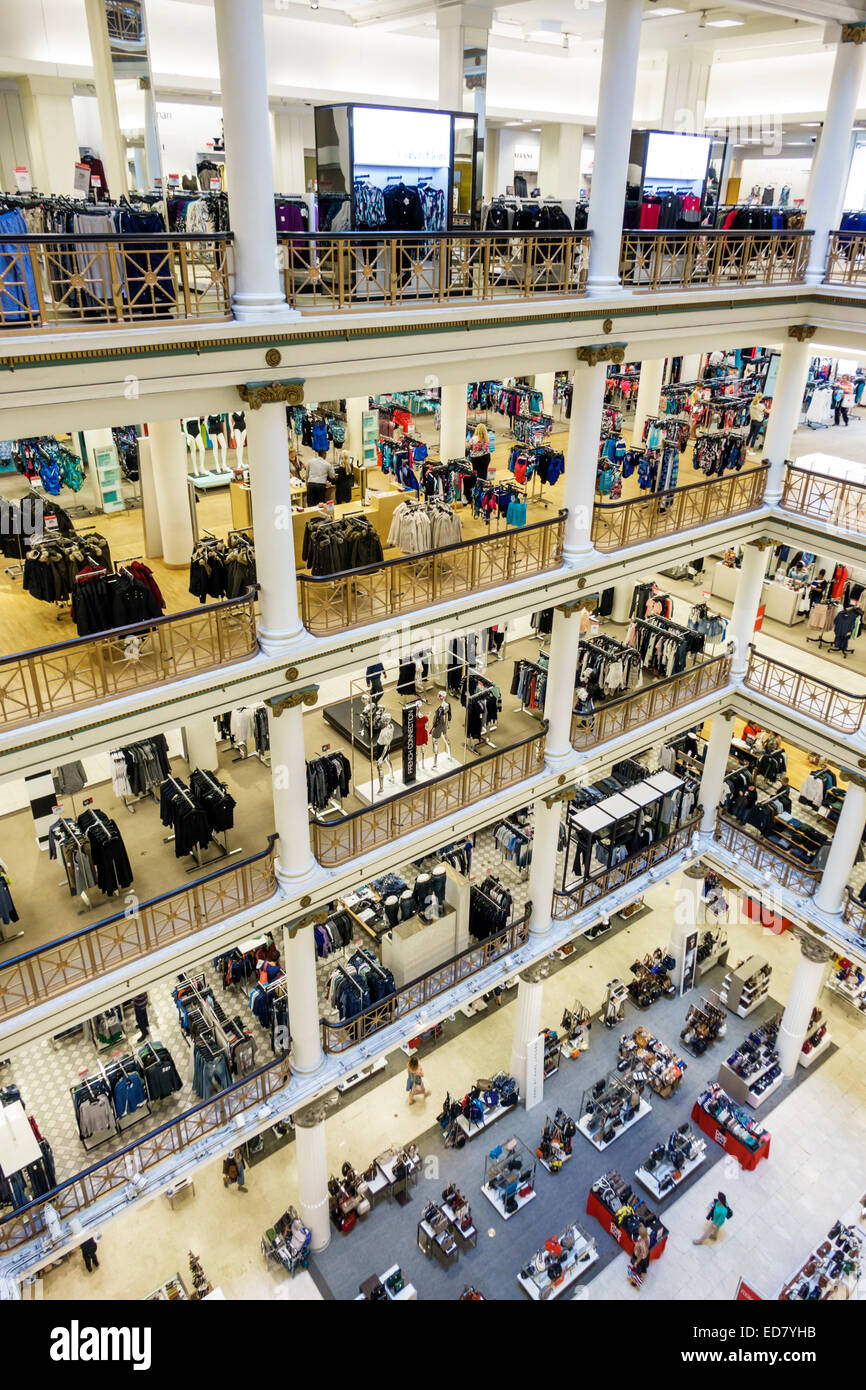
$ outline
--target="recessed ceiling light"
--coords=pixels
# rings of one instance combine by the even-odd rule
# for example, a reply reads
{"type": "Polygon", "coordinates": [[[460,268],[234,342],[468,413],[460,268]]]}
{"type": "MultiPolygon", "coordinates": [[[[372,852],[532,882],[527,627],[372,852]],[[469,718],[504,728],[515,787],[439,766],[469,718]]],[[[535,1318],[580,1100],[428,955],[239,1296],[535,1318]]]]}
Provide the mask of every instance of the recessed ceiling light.
{"type": "Polygon", "coordinates": [[[721,18],[713,20],[709,19],[706,22],[707,27],[717,27],[721,28],[736,27],[744,25],[745,21],[739,18],[721,18]]]}
{"type": "Polygon", "coordinates": [[[803,128],[819,128],[822,123],[817,121],[811,121],[809,122],[801,122],[800,125],[803,128]]]}
{"type": "Polygon", "coordinates": [[[677,15],[684,13],[682,9],[677,7],[665,6],[658,7],[654,6],[651,10],[647,12],[645,17],[649,18],[656,17],[667,17],[677,15]]]}

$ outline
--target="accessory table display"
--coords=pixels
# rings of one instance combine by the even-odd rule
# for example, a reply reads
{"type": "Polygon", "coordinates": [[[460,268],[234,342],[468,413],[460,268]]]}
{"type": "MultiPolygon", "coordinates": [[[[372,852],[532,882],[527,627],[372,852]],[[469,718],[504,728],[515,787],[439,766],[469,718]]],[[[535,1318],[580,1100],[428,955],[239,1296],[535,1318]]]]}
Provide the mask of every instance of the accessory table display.
{"type": "Polygon", "coordinates": [[[573,1119],[558,1107],[553,1118],[547,1117],[536,1154],[545,1169],[554,1176],[561,1170],[563,1164],[573,1156],[572,1141],[577,1128],[573,1119]]]}
{"type": "Polygon", "coordinates": [[[648,1074],[648,1083],[651,1089],[662,1098],[669,1098],[679,1086],[687,1064],[665,1044],[651,1034],[646,1028],[637,1027],[631,1035],[623,1035],[620,1040],[618,1052],[620,1066],[624,1068],[632,1063],[639,1063],[648,1074]]]}
{"type": "Polygon", "coordinates": [[[750,1033],[737,1050],[720,1065],[718,1082],[735,1101],[758,1108],[784,1081],[775,1044],[782,1015],[777,1015],[750,1033]]]}
{"type": "Polygon", "coordinates": [[[622,1178],[616,1170],[611,1170],[592,1185],[587,1202],[587,1214],[593,1216],[629,1255],[633,1254],[641,1225],[646,1228],[650,1243],[649,1261],[660,1258],[665,1248],[668,1232],[658,1217],[622,1178]]]}
{"type": "Polygon", "coordinates": [[[647,954],[644,958],[633,963],[630,969],[633,979],[629,982],[628,991],[633,1000],[642,1009],[646,1009],[664,994],[672,998],[676,993],[676,988],[671,979],[670,972],[676,965],[674,958],[664,953],[659,947],[653,952],[647,954]]]}
{"type": "Polygon", "coordinates": [[[711,1083],[696,1101],[690,1117],[704,1132],[727,1152],[732,1154],[744,1169],[752,1172],[761,1159],[769,1157],[771,1135],[729,1097],[717,1083],[711,1083]]]}
{"type": "Polygon", "coordinates": [[[798,1065],[808,1068],[831,1046],[832,1038],[826,1021],[822,1022],[822,1011],[816,1007],[812,1013],[808,1030],[798,1061],[798,1065]]]}
{"type": "Polygon", "coordinates": [[[499,1145],[489,1151],[485,1161],[485,1179],[481,1190],[504,1220],[508,1220],[536,1197],[534,1179],[536,1164],[536,1157],[519,1139],[511,1138],[503,1145],[499,1145]]]}
{"type": "Polygon", "coordinates": [[[771,970],[769,963],[762,957],[753,954],[730,971],[723,984],[720,996],[729,1011],[737,1013],[739,1017],[746,1018],[768,995],[771,970]]]}
{"type": "Polygon", "coordinates": [[[360,1291],[354,1301],[410,1301],[418,1299],[418,1294],[414,1285],[405,1281],[400,1265],[394,1265],[380,1276],[372,1276],[359,1285],[360,1291]]]}
{"type": "Polygon", "coordinates": [[[659,1201],[663,1201],[685,1182],[706,1160],[706,1140],[696,1135],[686,1122],[673,1132],[666,1143],[657,1144],[634,1174],[644,1187],[659,1201]]]}
{"type": "Polygon", "coordinates": [[[702,996],[698,1003],[693,1003],[689,1005],[680,1039],[688,1051],[695,1057],[701,1057],[711,1043],[726,1036],[727,1028],[725,1014],[720,1001],[716,1003],[702,996]]]}
{"type": "Polygon", "coordinates": [[[858,1227],[837,1221],[824,1240],[810,1255],[794,1276],[783,1287],[777,1298],[786,1301],[808,1301],[843,1300],[855,1297],[862,1268],[866,1262],[866,1236],[858,1227]]]}
{"type": "Polygon", "coordinates": [[[447,1147],[462,1147],[466,1140],[485,1129],[519,1103],[519,1091],[515,1079],[506,1072],[496,1073],[492,1080],[480,1079],[461,1100],[454,1100],[448,1092],[438,1119],[447,1147]]]}
{"type": "Polygon", "coordinates": [[[596,1243],[577,1222],[573,1222],[558,1236],[547,1241],[543,1249],[539,1250],[517,1275],[517,1282],[533,1301],[544,1301],[557,1298],[576,1283],[599,1258],[596,1243]]]}
{"type": "Polygon", "coordinates": [[[642,1090],[648,1078],[645,1070],[631,1067],[626,1073],[614,1070],[583,1092],[578,1129],[600,1152],[651,1110],[652,1106],[642,1097],[642,1090]]]}
{"type": "Polygon", "coordinates": [[[281,1264],[294,1277],[296,1270],[308,1268],[311,1232],[300,1220],[296,1210],[290,1206],[286,1211],[262,1237],[262,1251],[266,1260],[281,1264]]]}

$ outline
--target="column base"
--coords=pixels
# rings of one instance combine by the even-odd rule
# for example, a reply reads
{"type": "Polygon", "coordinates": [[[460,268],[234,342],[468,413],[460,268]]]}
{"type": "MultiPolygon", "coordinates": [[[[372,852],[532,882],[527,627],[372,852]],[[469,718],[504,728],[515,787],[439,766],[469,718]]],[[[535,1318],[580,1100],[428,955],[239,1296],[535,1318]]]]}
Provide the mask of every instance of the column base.
{"type": "Polygon", "coordinates": [[[824,280],[826,267],[822,264],[813,268],[807,268],[805,274],[803,284],[811,286],[818,286],[823,284],[824,280]]]}
{"type": "Polygon", "coordinates": [[[314,1064],[302,1063],[296,1060],[293,1051],[290,1055],[291,1074],[308,1077],[312,1076],[322,1069],[325,1059],[325,1055],[320,1046],[318,1057],[314,1064]]]}
{"type": "Polygon", "coordinates": [[[572,764],[576,756],[574,748],[570,744],[565,750],[555,750],[545,749],[545,755],[544,759],[546,768],[552,772],[560,772],[572,764]]]}
{"type": "Polygon", "coordinates": [[[280,658],[294,655],[301,640],[308,635],[306,629],[300,624],[296,631],[289,633],[275,633],[259,628],[257,632],[257,638],[260,651],[266,656],[280,658]]]}
{"type": "Polygon", "coordinates": [[[588,540],[585,546],[575,547],[567,546],[562,549],[562,561],[565,566],[571,568],[581,568],[602,558],[601,553],[588,540]]]}
{"type": "Polygon", "coordinates": [[[233,317],[238,322],[257,322],[262,320],[288,322],[295,322],[301,319],[300,311],[291,307],[284,298],[276,298],[272,295],[238,294],[232,296],[231,302],[233,317]]]}
{"type": "Polygon", "coordinates": [[[624,287],[618,277],[609,278],[591,277],[587,280],[586,293],[586,298],[606,298],[623,291],[624,287]]]}
{"type": "Polygon", "coordinates": [[[287,896],[292,897],[302,893],[309,888],[319,885],[322,881],[325,871],[312,856],[308,865],[299,872],[292,872],[285,869],[280,863],[278,857],[275,862],[275,876],[280,887],[287,896]]]}
{"type": "Polygon", "coordinates": [[[843,909],[843,902],[835,902],[831,905],[825,904],[820,897],[820,886],[818,891],[814,896],[812,900],[815,907],[827,916],[836,917],[841,916],[843,909]]]}

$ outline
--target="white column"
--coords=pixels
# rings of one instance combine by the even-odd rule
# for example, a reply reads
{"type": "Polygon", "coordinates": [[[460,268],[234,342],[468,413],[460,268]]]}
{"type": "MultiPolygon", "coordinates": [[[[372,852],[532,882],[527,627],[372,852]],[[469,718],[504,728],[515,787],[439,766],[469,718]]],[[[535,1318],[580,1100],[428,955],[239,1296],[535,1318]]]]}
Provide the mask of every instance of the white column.
{"type": "Polygon", "coordinates": [[[113,70],[108,37],[106,15],[103,0],[85,0],[86,15],[103,147],[98,153],[103,163],[111,197],[117,199],[128,194],[128,181],[126,162],[126,149],[120,127],[113,70]]]}
{"type": "Polygon", "coordinates": [[[660,396],[663,383],[666,358],[641,360],[634,422],[632,428],[632,439],[636,444],[641,442],[645,423],[648,417],[659,414],[660,396]]]}
{"type": "Polygon", "coordinates": [[[287,195],[303,195],[306,191],[305,160],[305,123],[303,115],[299,110],[278,110],[272,114],[273,166],[274,184],[277,192],[287,195]]]}
{"type": "MultiPolygon", "coordinates": [[[[821,134],[812,169],[807,212],[806,226],[814,232],[805,283],[818,284],[824,277],[830,233],[838,228],[849,171],[852,132],[866,61],[866,47],[863,43],[843,40],[838,44],[821,134]]],[[[851,28],[862,32],[862,24],[851,28]]]]}
{"type": "Polygon", "coordinates": [[[801,947],[801,955],[782,1018],[777,1041],[777,1050],[783,1075],[788,1078],[794,1077],[811,1018],[820,993],[830,952],[823,944],[805,933],[798,933],[801,947]]]}
{"type": "Polygon", "coordinates": [[[683,874],[678,876],[676,889],[668,903],[670,915],[670,933],[667,950],[668,954],[676,961],[676,967],[671,972],[671,977],[679,988],[686,938],[695,928],[698,923],[701,898],[703,874],[698,871],[693,875],[691,869],[687,869],[683,874]]]}
{"type": "Polygon", "coordinates": [[[731,676],[734,681],[745,676],[749,655],[748,649],[754,638],[755,621],[761,601],[767,561],[766,551],[750,541],[744,545],[742,563],[737,584],[737,590],[727,634],[727,641],[734,644],[731,676]]]}
{"type": "Polygon", "coordinates": [[[680,380],[685,383],[691,383],[700,380],[700,368],[702,360],[702,353],[698,353],[688,354],[683,356],[681,365],[680,380]]]}
{"type": "Polygon", "coordinates": [[[464,459],[466,449],[467,403],[467,383],[460,383],[452,385],[442,385],[441,393],[440,459],[444,462],[454,459],[464,459]]]}
{"type": "Polygon", "coordinates": [[[583,127],[579,125],[563,124],[544,124],[541,130],[539,166],[539,184],[542,196],[574,200],[578,198],[580,179],[580,168],[583,139],[583,127]]]}
{"type": "Polygon", "coordinates": [[[329,1212],[327,1145],[323,1109],[314,1104],[294,1114],[296,1158],[298,1178],[298,1207],[300,1219],[311,1231],[311,1251],[316,1252],[324,1251],[330,1243],[332,1229],[329,1212]]]}
{"type": "Polygon", "coordinates": [[[542,971],[537,966],[520,973],[514,1018],[511,1062],[510,1071],[517,1082],[522,1100],[526,1101],[527,1071],[527,1049],[532,1040],[537,1037],[541,1029],[541,1016],[543,989],[542,971]]]}
{"type": "Polygon", "coordinates": [[[72,102],[73,86],[71,81],[31,76],[19,79],[19,87],[32,166],[30,170],[33,187],[57,195],[72,195],[74,186],[74,167],[79,157],[72,102]]]}
{"type": "Polygon", "coordinates": [[[288,650],[301,631],[298,603],[292,522],[288,454],[289,445],[285,403],[267,403],[258,409],[246,408],[247,438],[257,576],[260,585],[259,604],[259,645],[269,655],[279,655],[288,650]]]}
{"type": "Polygon", "coordinates": [[[563,555],[566,564],[576,565],[592,552],[591,529],[597,471],[599,441],[605,388],[606,362],[590,366],[578,365],[574,373],[572,402],[563,490],[563,505],[567,510],[563,555]]]}
{"type": "Polygon", "coordinates": [[[289,320],[300,316],[288,307],[280,281],[274,205],[274,187],[263,14],[261,0],[214,0],[225,142],[234,244],[235,281],[232,302],[236,319],[251,322],[267,319],[289,320]]]}
{"type": "Polygon", "coordinates": [[[555,379],[555,371],[543,373],[536,373],[533,378],[534,389],[541,392],[543,397],[543,409],[545,414],[552,415],[555,379]]]}
{"type": "Polygon", "coordinates": [[[369,397],[346,398],[347,427],[346,438],[346,448],[359,464],[363,459],[363,413],[369,409],[369,397]]]}
{"type": "Polygon", "coordinates": [[[709,741],[701,779],[698,801],[703,810],[701,832],[712,834],[715,829],[715,822],[725,776],[733,728],[733,713],[720,713],[713,716],[709,741]]]}
{"type": "Polygon", "coordinates": [[[283,933],[283,960],[287,983],[290,1031],[292,1040],[291,1063],[294,1072],[308,1074],[316,1071],[323,1061],[319,1015],[314,929],[311,925],[300,928],[292,939],[286,926],[283,933]]]}
{"type": "Polygon", "coordinates": [[[554,609],[550,654],[550,660],[545,699],[544,713],[549,725],[545,742],[545,763],[552,768],[572,759],[571,730],[579,638],[579,618],[576,611],[569,617],[558,607],[554,609]]]}
{"type": "MultiPolygon", "coordinates": [[[[296,894],[315,872],[316,863],[312,854],[307,801],[303,716],[300,705],[290,706],[289,701],[293,697],[270,703],[270,754],[274,802],[275,828],[279,838],[277,847],[276,876],[287,893],[296,894]]],[[[311,704],[315,701],[311,691],[311,704]]]]}
{"type": "Polygon", "coordinates": [[[841,911],[850,875],[853,869],[866,825],[866,790],[861,782],[849,781],[846,787],[842,808],[834,833],[820,883],[814,896],[815,906],[828,913],[837,914],[841,911]]]}
{"type": "Polygon", "coordinates": [[[624,624],[629,621],[631,605],[635,586],[633,579],[617,581],[613,584],[614,594],[613,606],[611,614],[611,621],[618,624],[624,624]]]}
{"type": "Polygon", "coordinates": [[[603,50],[596,128],[594,166],[591,188],[588,227],[592,234],[588,287],[590,295],[603,296],[619,288],[619,266],[623,211],[633,118],[633,112],[644,0],[607,0],[605,7],[603,50]]]}
{"type": "Polygon", "coordinates": [[[543,934],[550,930],[553,894],[556,884],[556,865],[559,830],[562,812],[561,803],[556,802],[549,808],[543,799],[539,798],[534,802],[532,859],[530,864],[528,897],[531,904],[530,931],[534,937],[543,934]]]}
{"type": "Polygon", "coordinates": [[[763,460],[770,465],[765,492],[765,503],[777,503],[782,495],[786,461],[790,460],[794,436],[799,425],[812,350],[808,340],[800,341],[789,336],[784,340],[763,444],[763,460]]]}
{"type": "Polygon", "coordinates": [[[219,765],[215,726],[213,715],[203,713],[184,722],[184,729],[187,758],[190,770],[197,769],[214,773],[218,770],[219,765]]]}
{"type": "Polygon", "coordinates": [[[151,461],[158,508],[162,541],[162,557],[166,567],[179,569],[188,567],[193,544],[193,536],[189,497],[186,447],[179,420],[149,422],[148,428],[151,450],[151,461]]]}
{"type": "Polygon", "coordinates": [[[713,49],[694,47],[668,50],[660,130],[694,135],[703,133],[705,112],[713,57],[713,49]]]}

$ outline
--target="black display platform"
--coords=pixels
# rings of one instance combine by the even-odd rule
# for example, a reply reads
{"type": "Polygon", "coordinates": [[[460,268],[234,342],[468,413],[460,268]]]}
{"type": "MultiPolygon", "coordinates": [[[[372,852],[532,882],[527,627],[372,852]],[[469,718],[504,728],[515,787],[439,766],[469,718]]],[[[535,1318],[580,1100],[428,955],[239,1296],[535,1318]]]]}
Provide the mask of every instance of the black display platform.
{"type": "MultiPolygon", "coordinates": [[[[369,758],[372,754],[372,748],[366,734],[361,732],[360,713],[363,706],[362,696],[355,696],[324,707],[321,712],[324,720],[347,740],[351,742],[369,758]],[[353,718],[354,710],[358,710],[358,718],[353,718]]],[[[386,703],[385,707],[393,716],[394,732],[390,747],[391,755],[402,748],[403,738],[400,709],[395,710],[386,703]]]]}

